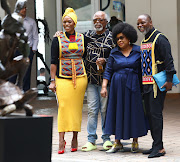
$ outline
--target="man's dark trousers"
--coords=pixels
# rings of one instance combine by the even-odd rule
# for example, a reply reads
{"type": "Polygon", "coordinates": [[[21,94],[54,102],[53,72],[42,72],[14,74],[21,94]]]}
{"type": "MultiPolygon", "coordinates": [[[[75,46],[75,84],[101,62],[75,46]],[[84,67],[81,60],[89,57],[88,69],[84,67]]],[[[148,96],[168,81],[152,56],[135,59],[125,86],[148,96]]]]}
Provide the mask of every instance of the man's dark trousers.
{"type": "Polygon", "coordinates": [[[144,100],[146,112],[147,117],[149,122],[151,134],[153,141],[153,142],[152,146],[153,150],[159,150],[163,149],[162,134],[163,136],[163,112],[164,102],[166,94],[166,91],[162,92],[158,89],[157,93],[157,97],[155,99],[154,97],[154,93],[152,89],[149,93],[145,93],[144,96],[144,100]]]}
{"type": "Polygon", "coordinates": [[[31,72],[33,59],[34,53],[31,48],[30,51],[29,57],[30,63],[28,68],[25,74],[23,81],[23,88],[24,92],[25,92],[30,89],[31,79],[31,72]]]}

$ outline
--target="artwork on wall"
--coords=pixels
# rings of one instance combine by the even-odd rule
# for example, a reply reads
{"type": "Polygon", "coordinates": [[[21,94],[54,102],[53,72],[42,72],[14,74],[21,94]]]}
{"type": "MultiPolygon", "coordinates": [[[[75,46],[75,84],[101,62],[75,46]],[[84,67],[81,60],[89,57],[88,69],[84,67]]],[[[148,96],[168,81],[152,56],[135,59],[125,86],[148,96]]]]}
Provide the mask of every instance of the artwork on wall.
{"type": "Polygon", "coordinates": [[[122,8],[122,3],[119,1],[113,1],[113,10],[117,12],[120,12],[122,8]]]}

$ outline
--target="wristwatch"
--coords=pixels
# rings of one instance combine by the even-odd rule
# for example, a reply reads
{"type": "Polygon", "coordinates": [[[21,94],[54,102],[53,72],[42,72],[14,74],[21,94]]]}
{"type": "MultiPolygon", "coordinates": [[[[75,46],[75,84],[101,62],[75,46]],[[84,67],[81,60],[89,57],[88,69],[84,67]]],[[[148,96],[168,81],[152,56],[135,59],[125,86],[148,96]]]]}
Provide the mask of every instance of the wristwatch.
{"type": "Polygon", "coordinates": [[[55,79],[51,79],[50,81],[53,82],[51,81],[55,81],[55,79]]]}

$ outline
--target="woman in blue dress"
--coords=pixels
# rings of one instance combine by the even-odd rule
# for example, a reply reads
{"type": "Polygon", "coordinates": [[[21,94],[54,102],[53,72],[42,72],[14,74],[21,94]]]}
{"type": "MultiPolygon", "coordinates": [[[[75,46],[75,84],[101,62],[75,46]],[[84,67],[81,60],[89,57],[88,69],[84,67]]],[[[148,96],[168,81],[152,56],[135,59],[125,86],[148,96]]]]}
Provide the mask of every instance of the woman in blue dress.
{"type": "Polygon", "coordinates": [[[107,111],[105,127],[105,132],[111,135],[115,135],[115,140],[114,144],[111,149],[105,152],[113,153],[124,148],[120,140],[122,139],[125,140],[133,138],[131,152],[137,152],[139,147],[138,144],[138,137],[146,135],[148,130],[147,125],[146,119],[144,113],[142,102],[141,91],[141,66],[140,51],[140,47],[134,44],[137,40],[137,33],[135,29],[130,25],[126,23],[119,23],[114,27],[112,32],[113,38],[117,45],[113,50],[112,48],[104,74],[101,93],[101,97],[109,97],[107,111]],[[110,90],[108,96],[107,86],[110,81],[110,90]]]}

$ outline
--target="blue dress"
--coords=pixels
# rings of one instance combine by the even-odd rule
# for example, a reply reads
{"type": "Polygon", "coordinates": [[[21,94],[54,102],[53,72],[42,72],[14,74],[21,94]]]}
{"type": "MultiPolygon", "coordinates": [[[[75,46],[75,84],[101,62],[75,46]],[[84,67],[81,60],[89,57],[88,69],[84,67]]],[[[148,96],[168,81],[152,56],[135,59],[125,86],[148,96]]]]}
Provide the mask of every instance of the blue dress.
{"type": "Polygon", "coordinates": [[[115,139],[122,139],[126,140],[127,139],[140,137],[146,135],[148,130],[147,121],[145,117],[142,103],[141,90],[140,86],[141,82],[141,66],[140,51],[140,47],[134,44],[132,50],[128,57],[125,57],[120,51],[119,47],[112,48],[106,67],[103,78],[110,80],[110,87],[108,103],[106,118],[105,127],[105,134],[115,135],[115,139]]]}

